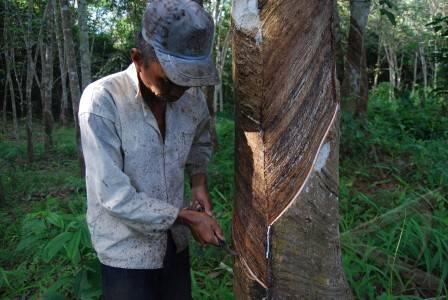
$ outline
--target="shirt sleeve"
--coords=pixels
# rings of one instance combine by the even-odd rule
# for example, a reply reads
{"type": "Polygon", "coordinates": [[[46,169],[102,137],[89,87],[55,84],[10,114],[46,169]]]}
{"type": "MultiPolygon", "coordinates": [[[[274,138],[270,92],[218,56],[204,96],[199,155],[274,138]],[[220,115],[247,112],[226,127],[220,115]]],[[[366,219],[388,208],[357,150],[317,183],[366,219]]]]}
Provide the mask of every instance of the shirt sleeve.
{"type": "Polygon", "coordinates": [[[145,193],[137,191],[132,185],[129,177],[122,171],[123,161],[121,150],[121,142],[116,130],[114,122],[108,119],[93,113],[84,112],[79,114],[79,123],[81,131],[82,146],[86,168],[86,182],[89,192],[108,213],[118,218],[126,225],[146,235],[168,230],[176,220],[179,210],[178,208],[164,201],[150,197],[145,193]]]}
{"type": "Polygon", "coordinates": [[[201,91],[198,91],[198,96],[200,97],[201,109],[201,116],[200,121],[197,127],[190,151],[187,159],[186,166],[186,171],[190,176],[201,173],[206,174],[209,161],[211,157],[212,151],[212,145],[210,135],[210,125],[211,119],[206,102],[205,97],[201,91]]]}

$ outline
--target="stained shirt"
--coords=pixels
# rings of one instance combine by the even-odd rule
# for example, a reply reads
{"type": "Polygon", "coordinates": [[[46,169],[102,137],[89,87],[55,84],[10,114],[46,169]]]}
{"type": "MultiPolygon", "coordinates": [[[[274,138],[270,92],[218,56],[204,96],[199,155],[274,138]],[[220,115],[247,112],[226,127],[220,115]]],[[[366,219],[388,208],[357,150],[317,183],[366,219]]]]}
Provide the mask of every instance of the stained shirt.
{"type": "Polygon", "coordinates": [[[150,109],[144,102],[138,87],[138,80],[135,67],[132,63],[126,70],[103,78],[88,85],[82,95],[78,114],[82,145],[86,168],[87,212],[86,217],[92,243],[100,261],[104,264],[114,267],[136,269],[154,269],[162,267],[167,243],[167,233],[170,229],[178,251],[185,249],[188,244],[189,229],[182,225],[174,224],[180,209],[188,205],[184,197],[184,170],[190,175],[206,172],[211,153],[211,145],[209,133],[210,118],[205,98],[200,88],[189,88],[178,101],[167,103],[165,139],[161,135],[155,118],[150,109]]]}

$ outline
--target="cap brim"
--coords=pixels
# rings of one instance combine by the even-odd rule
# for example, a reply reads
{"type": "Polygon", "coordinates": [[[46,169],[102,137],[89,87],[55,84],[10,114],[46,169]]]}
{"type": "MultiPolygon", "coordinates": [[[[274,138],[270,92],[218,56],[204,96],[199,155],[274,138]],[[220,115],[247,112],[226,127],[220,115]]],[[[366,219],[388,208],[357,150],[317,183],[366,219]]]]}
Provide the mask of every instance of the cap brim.
{"type": "Polygon", "coordinates": [[[210,56],[204,59],[187,59],[176,57],[160,51],[154,47],[158,59],[169,79],[177,85],[190,87],[195,86],[200,86],[217,85],[219,82],[219,77],[218,72],[210,56]]]}

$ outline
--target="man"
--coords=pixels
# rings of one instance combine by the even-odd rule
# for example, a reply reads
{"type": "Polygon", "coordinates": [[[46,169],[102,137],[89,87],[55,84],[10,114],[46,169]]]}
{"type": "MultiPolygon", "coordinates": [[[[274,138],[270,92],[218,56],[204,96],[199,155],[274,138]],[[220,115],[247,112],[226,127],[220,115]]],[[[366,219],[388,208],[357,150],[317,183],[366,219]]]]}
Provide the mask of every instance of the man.
{"type": "Polygon", "coordinates": [[[219,78],[210,56],[214,31],[212,18],[198,4],[190,0],[156,0],[147,5],[137,46],[131,50],[132,64],[125,71],[110,75],[91,84],[83,92],[79,112],[79,121],[86,167],[87,204],[87,219],[93,245],[102,267],[103,299],[191,299],[191,290],[188,248],[188,227],[198,243],[218,245],[224,237],[218,224],[212,216],[212,207],[206,184],[206,170],[211,152],[211,144],[208,130],[210,119],[204,95],[198,86],[217,84],[219,78]],[[189,175],[192,191],[192,202],[190,206],[184,200],[184,168],[189,175]]]}

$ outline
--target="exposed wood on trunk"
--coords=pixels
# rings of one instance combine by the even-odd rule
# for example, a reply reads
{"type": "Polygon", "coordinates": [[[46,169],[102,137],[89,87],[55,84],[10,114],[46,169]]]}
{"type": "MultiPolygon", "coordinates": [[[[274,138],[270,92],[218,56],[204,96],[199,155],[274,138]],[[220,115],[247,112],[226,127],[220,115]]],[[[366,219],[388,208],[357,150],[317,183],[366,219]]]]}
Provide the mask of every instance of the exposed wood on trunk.
{"type": "Polygon", "coordinates": [[[345,70],[344,81],[341,90],[343,102],[343,109],[357,115],[362,115],[366,113],[368,100],[368,84],[366,58],[366,51],[364,43],[364,35],[370,11],[371,0],[350,0],[350,25],[348,39],[347,51],[345,63],[345,70]]]}
{"type": "Polygon", "coordinates": [[[67,80],[67,72],[62,34],[62,27],[60,17],[61,19],[60,8],[59,3],[56,3],[56,6],[54,10],[54,16],[55,24],[54,28],[56,39],[57,44],[59,65],[60,73],[62,94],[60,106],[60,110],[59,119],[65,128],[68,124],[67,114],[68,112],[68,103],[67,80]]]}
{"type": "Polygon", "coordinates": [[[82,153],[79,124],[78,119],[79,103],[81,94],[80,91],[79,80],[77,70],[76,58],[71,25],[72,27],[72,18],[69,5],[67,0],[60,0],[61,17],[63,30],[64,42],[64,52],[66,56],[65,60],[67,64],[68,75],[70,88],[72,106],[73,112],[74,124],[76,132],[76,139],[77,151],[80,162],[81,171],[83,175],[85,171],[82,153]]]}
{"type": "Polygon", "coordinates": [[[82,89],[84,89],[91,81],[91,60],[89,48],[89,41],[87,21],[88,13],[86,0],[78,0],[78,13],[79,19],[78,17],[80,32],[79,31],[80,45],[80,57],[81,67],[82,89]]]}
{"type": "Polygon", "coordinates": [[[233,51],[236,100],[236,189],[233,224],[233,238],[235,247],[240,255],[235,262],[235,294],[237,299],[319,299],[323,298],[344,299],[352,298],[342,269],[338,225],[338,135],[339,106],[337,97],[334,49],[333,17],[334,8],[332,0],[318,2],[283,0],[267,2],[235,0],[233,10],[232,21],[234,29],[233,51]]]}

